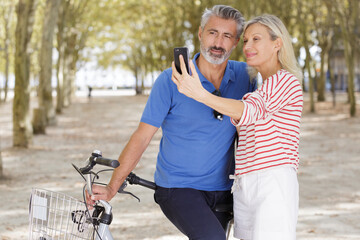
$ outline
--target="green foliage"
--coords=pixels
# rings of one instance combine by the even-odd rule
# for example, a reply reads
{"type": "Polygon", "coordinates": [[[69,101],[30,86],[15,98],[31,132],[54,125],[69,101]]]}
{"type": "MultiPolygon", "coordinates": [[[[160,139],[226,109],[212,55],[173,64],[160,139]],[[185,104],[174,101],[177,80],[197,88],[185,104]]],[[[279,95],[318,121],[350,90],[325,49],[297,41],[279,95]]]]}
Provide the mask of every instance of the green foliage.
{"type": "MultiPolygon", "coordinates": [[[[230,5],[240,10],[246,19],[262,14],[267,13],[276,15],[284,22],[292,36],[298,40],[294,42],[296,54],[300,54],[300,48],[306,44],[310,47],[320,42],[326,32],[333,31],[334,37],[331,45],[339,46],[339,19],[337,15],[328,11],[327,5],[339,4],[336,6],[345,5],[341,9],[345,9],[351,0],[344,1],[336,0],[274,0],[270,1],[266,0],[251,1],[243,0],[62,0],[70,6],[67,10],[67,23],[63,32],[75,34],[77,43],[74,47],[77,53],[78,68],[88,61],[96,61],[99,68],[121,67],[132,71],[141,81],[147,74],[170,67],[172,59],[172,48],[178,46],[189,46],[192,55],[199,51],[198,31],[200,22],[200,18],[205,8],[209,8],[216,4],[230,5]],[[307,25],[306,43],[302,31],[303,25],[307,25]],[[310,32],[317,32],[315,38],[310,36],[310,32]]],[[[35,75],[38,70],[37,57],[41,36],[41,22],[45,0],[38,0],[35,24],[31,47],[33,62],[32,70],[35,75]]],[[[244,60],[242,52],[242,42],[237,46],[230,59],[239,60],[244,60]]],[[[15,0],[1,0],[1,5],[6,6],[15,0]]],[[[3,72],[4,61],[0,58],[0,72],[3,72]]],[[[0,37],[4,40],[3,28],[0,26],[0,37]]],[[[355,41],[359,42],[359,33],[355,37],[355,41]]],[[[12,18],[12,27],[16,19],[12,18]]]]}
{"type": "MultiPolygon", "coordinates": [[[[17,4],[17,0],[0,0],[0,7],[1,5],[0,12],[0,73],[4,73],[5,71],[5,50],[4,52],[5,41],[8,41],[9,47],[9,53],[13,53],[9,55],[10,59],[10,62],[13,62],[13,55],[15,46],[14,45],[14,37],[16,25],[16,21],[15,6],[17,4]],[[8,38],[6,35],[5,29],[5,27],[6,29],[6,24],[8,24],[10,29],[8,38]]],[[[13,64],[12,64],[8,67],[10,67],[10,71],[13,72],[14,70],[13,64]]]]}

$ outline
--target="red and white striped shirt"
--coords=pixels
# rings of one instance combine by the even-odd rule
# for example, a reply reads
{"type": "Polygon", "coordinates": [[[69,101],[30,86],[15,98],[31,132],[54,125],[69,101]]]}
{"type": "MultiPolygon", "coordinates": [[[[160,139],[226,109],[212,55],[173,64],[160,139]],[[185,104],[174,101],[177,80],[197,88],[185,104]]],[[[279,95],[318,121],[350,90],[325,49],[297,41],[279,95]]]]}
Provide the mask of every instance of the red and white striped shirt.
{"type": "Polygon", "coordinates": [[[278,72],[264,81],[263,85],[254,92],[246,94],[243,98],[244,108],[243,114],[240,121],[231,120],[234,125],[238,127],[239,140],[236,154],[235,167],[235,176],[279,166],[293,166],[297,171],[299,163],[299,146],[300,124],[301,115],[303,107],[303,98],[301,85],[297,78],[292,74],[285,70],[279,70],[278,72]]]}

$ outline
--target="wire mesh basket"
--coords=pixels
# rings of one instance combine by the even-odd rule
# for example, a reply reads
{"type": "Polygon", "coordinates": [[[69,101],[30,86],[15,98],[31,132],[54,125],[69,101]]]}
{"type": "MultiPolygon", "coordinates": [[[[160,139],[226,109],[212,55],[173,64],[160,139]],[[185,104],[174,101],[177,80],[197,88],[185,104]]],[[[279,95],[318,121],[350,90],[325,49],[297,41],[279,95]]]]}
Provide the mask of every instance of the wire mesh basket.
{"type": "Polygon", "coordinates": [[[66,240],[85,239],[93,239],[93,232],[94,230],[92,222],[91,214],[88,212],[84,203],[70,196],[68,196],[62,193],[54,192],[42,189],[37,189],[33,188],[31,196],[29,210],[29,240],[58,240],[62,239],[66,240]]]}

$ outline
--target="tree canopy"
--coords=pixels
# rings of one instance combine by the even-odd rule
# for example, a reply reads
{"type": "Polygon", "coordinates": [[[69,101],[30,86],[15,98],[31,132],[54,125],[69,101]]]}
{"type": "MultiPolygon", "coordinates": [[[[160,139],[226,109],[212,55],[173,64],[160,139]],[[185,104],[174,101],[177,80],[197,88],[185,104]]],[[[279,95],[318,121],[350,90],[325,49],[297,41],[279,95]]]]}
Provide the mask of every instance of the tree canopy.
{"type": "MultiPolygon", "coordinates": [[[[354,72],[359,63],[360,39],[359,12],[360,0],[260,0],[256,1],[234,0],[83,0],[58,0],[60,3],[50,11],[49,0],[0,0],[2,7],[0,14],[0,80],[0,102],[6,100],[10,76],[16,76],[17,89],[19,98],[14,99],[22,105],[14,107],[15,118],[21,115],[21,119],[28,119],[28,90],[36,90],[42,104],[48,109],[53,102],[52,98],[43,99],[51,90],[51,75],[55,75],[57,80],[56,112],[61,114],[62,108],[70,105],[75,89],[76,73],[88,62],[95,62],[97,68],[107,71],[118,67],[130,71],[136,80],[136,93],[141,94],[144,90],[144,79],[150,75],[154,76],[170,66],[173,59],[173,47],[188,46],[192,55],[199,51],[198,31],[202,14],[205,8],[209,8],[216,4],[230,5],[240,10],[247,20],[255,16],[266,13],[276,15],[284,22],[293,38],[294,49],[305,74],[304,90],[309,92],[311,101],[315,101],[314,93],[317,93],[317,101],[325,101],[326,84],[331,82],[334,94],[336,85],[335,77],[345,74],[347,80],[345,84],[351,106],[351,116],[355,116],[355,92],[359,84],[359,72],[354,72]],[[336,59],[339,55],[343,56],[344,67],[339,70],[331,60],[336,59]],[[32,13],[19,15],[22,6],[33,9],[32,13]],[[53,49],[54,55],[50,54],[49,49],[53,49]],[[49,21],[56,17],[56,23],[49,21]],[[23,71],[19,76],[17,69],[23,71]],[[49,61],[52,74],[49,73],[49,61]],[[31,16],[26,21],[25,16],[31,16]],[[25,80],[21,80],[23,75],[25,80]]],[[[230,59],[244,61],[240,41],[239,45],[233,53],[230,59]]],[[[311,111],[316,111],[313,105],[311,111]]]]}

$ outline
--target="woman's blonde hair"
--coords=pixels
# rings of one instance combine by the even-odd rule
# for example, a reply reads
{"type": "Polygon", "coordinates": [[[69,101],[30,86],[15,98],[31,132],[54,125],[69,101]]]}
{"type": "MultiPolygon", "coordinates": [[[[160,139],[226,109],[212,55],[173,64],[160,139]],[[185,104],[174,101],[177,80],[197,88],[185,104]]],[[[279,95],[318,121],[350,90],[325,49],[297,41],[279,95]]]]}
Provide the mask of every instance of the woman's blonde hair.
{"type": "MultiPolygon", "coordinates": [[[[283,44],[278,53],[278,59],[280,63],[282,68],[295,75],[300,82],[302,81],[303,75],[300,67],[299,66],[295,56],[292,44],[292,40],[285,26],[281,20],[277,17],[273,15],[263,14],[265,15],[258,16],[252,19],[245,24],[244,33],[248,27],[253,24],[258,23],[266,27],[267,28],[272,40],[276,40],[277,38],[281,39],[283,44]]],[[[249,68],[249,73],[251,77],[258,73],[253,68],[249,68]]]]}

